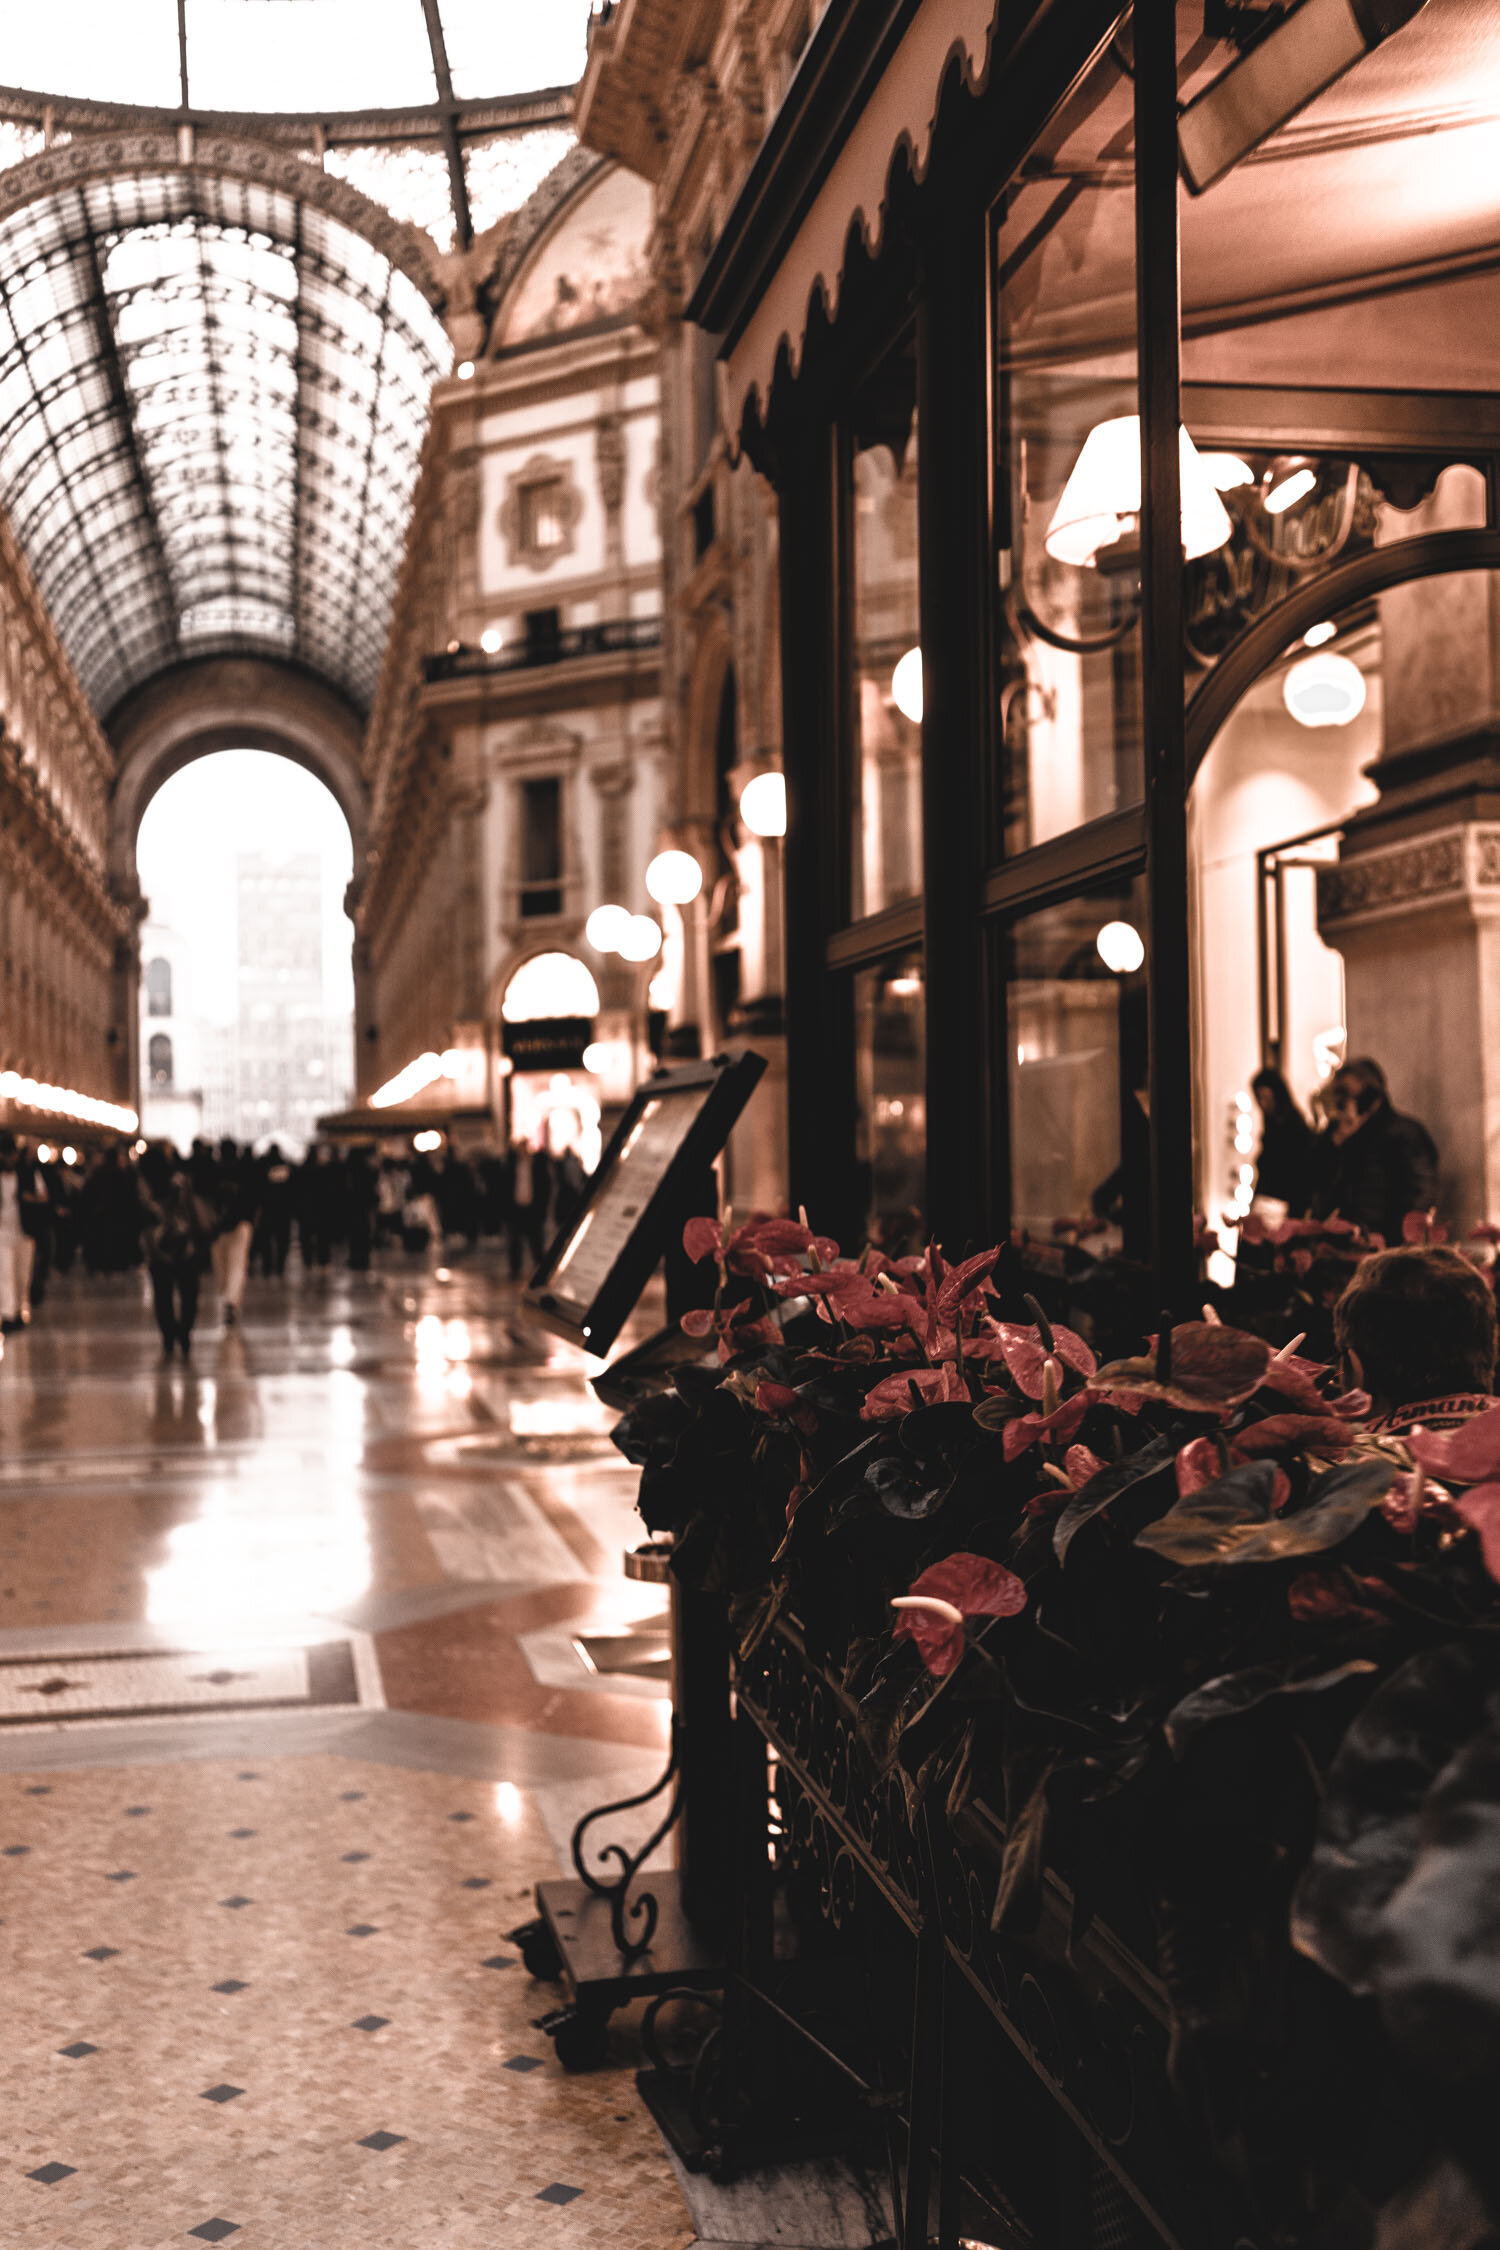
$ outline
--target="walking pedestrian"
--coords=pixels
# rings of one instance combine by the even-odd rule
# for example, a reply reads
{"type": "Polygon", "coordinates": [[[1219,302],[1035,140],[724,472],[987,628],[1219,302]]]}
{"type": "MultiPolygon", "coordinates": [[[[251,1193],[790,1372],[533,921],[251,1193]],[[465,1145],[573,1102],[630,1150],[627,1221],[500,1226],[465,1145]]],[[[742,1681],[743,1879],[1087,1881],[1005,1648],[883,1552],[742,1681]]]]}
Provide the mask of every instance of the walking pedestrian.
{"type": "Polygon", "coordinates": [[[36,1190],[32,1164],[11,1133],[0,1133],[0,1333],[15,1333],[29,1318],[36,1190]]]}
{"type": "Polygon", "coordinates": [[[190,1355],[192,1333],[197,1313],[201,1279],[213,1233],[214,1213],[194,1187],[187,1170],[175,1168],[157,1195],[142,1187],[147,1216],[146,1243],[155,1314],[167,1358],[179,1346],[184,1360],[190,1355]]]}
{"type": "Polygon", "coordinates": [[[257,1179],[247,1153],[242,1157],[232,1137],[220,1142],[217,1173],[216,1226],[211,1248],[213,1271],[225,1326],[230,1328],[240,1322],[258,1206],[257,1179]]]}

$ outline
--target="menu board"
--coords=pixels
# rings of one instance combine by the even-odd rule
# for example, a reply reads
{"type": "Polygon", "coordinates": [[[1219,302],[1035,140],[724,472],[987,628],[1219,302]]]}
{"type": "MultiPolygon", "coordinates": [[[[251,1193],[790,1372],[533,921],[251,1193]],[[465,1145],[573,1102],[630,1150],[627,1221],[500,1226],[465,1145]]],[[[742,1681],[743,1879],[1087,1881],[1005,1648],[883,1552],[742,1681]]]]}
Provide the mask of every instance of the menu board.
{"type": "Polygon", "coordinates": [[[528,1289],[526,1302],[552,1327],[600,1357],[607,1352],[685,1216],[693,1181],[716,1158],[766,1066],[762,1057],[748,1054],[659,1072],[636,1094],[591,1179],[582,1209],[550,1247],[528,1289]]]}

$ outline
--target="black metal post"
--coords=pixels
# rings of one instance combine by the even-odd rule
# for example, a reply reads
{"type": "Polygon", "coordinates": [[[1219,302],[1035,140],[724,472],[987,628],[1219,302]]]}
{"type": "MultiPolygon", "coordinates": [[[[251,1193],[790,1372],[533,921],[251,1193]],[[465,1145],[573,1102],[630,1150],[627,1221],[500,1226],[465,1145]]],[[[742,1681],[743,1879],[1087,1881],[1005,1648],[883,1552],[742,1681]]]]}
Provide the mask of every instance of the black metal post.
{"type": "Polygon", "coordinates": [[[1184,696],[1184,615],[1180,472],[1180,290],[1177,143],[1176,8],[1173,0],[1139,0],[1134,16],[1137,313],[1143,465],[1142,558],[1142,687],[1147,828],[1152,1246],[1159,1302],[1179,1318],[1191,1313],[1198,1292],[1193,1227],[1193,1147],[1184,696]]]}
{"type": "Polygon", "coordinates": [[[777,457],[784,764],[789,805],[785,845],[786,1021],[788,1076],[788,1157],[792,1206],[805,1203],[815,1226],[847,1243],[861,1240],[865,1217],[855,1179],[853,1013],[849,978],[830,974],[825,963],[828,935],[845,917],[847,851],[841,827],[846,810],[839,784],[847,728],[840,711],[840,503],[835,430],[817,415],[788,431],[777,457]]]}
{"type": "Polygon", "coordinates": [[[930,1230],[958,1256],[991,1225],[991,1141],[987,1071],[985,951],[976,930],[986,857],[985,806],[991,711],[989,405],[992,363],[988,239],[986,215],[967,193],[935,208],[924,227],[921,300],[917,328],[921,619],[924,689],[923,752],[924,928],[927,1044],[927,1213],[930,1230]]]}

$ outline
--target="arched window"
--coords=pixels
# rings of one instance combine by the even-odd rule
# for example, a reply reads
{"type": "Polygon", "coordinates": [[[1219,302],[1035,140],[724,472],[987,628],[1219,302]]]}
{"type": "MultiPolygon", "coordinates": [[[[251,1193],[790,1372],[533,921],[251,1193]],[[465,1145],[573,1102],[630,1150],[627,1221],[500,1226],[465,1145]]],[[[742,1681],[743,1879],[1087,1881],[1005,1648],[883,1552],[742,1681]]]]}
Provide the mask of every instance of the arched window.
{"type": "Polygon", "coordinates": [[[148,1070],[149,1084],[152,1090],[171,1090],[173,1083],[174,1066],[172,1039],[165,1034],[158,1033],[151,1036],[148,1045],[148,1070]]]}
{"type": "Polygon", "coordinates": [[[169,1017],[173,1014],[172,997],[172,971],[170,962],[162,957],[156,957],[147,966],[145,974],[148,1015],[152,1017],[169,1017]]]}

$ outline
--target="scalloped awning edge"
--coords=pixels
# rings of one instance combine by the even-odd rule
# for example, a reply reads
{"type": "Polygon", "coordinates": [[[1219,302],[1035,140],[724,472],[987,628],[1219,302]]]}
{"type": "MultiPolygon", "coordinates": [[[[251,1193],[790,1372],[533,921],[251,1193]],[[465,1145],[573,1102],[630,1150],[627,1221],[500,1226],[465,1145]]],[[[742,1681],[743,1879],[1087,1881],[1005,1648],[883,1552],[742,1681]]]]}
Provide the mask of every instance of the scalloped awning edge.
{"type": "Polygon", "coordinates": [[[927,168],[941,90],[952,60],[960,59],[970,92],[980,92],[988,78],[999,0],[925,0],[834,164],[814,204],[725,364],[726,429],[737,446],[747,410],[766,416],[780,353],[785,349],[792,374],[797,373],[814,304],[821,294],[830,320],[836,317],[850,237],[858,225],[868,254],[878,256],[884,231],[890,178],[898,152],[904,148],[913,176],[920,182],[927,168]]]}

